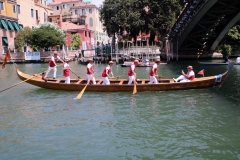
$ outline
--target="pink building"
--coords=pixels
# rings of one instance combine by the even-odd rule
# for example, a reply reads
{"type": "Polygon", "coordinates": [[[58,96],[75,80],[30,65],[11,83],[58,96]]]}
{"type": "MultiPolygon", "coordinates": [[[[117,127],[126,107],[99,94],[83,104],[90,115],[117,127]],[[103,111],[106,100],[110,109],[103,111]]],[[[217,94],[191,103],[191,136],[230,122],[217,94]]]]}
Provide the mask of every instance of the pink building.
{"type": "Polygon", "coordinates": [[[87,25],[77,25],[73,23],[68,22],[64,22],[58,21],[58,25],[61,29],[65,30],[67,34],[66,39],[66,44],[67,46],[71,46],[72,42],[71,39],[71,35],[74,34],[79,34],[81,36],[81,40],[82,40],[81,44],[78,45],[82,46],[79,48],[82,50],[90,50],[94,49],[94,31],[90,30],[89,30],[87,25]]]}

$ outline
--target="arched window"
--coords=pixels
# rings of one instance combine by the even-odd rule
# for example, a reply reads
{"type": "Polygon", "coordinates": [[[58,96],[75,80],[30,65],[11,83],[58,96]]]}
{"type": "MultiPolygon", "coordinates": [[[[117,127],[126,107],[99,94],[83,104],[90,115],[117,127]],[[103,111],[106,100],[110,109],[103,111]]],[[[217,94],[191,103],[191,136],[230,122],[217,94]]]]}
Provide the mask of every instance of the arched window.
{"type": "Polygon", "coordinates": [[[91,16],[89,19],[89,26],[93,26],[93,18],[91,16]]]}

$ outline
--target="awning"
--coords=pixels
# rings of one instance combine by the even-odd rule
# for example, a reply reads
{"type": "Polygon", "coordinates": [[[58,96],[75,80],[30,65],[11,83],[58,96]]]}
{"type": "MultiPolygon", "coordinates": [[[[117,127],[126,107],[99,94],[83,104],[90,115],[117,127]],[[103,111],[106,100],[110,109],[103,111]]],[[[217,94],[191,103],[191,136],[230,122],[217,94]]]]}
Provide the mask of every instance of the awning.
{"type": "Polygon", "coordinates": [[[9,21],[7,22],[9,27],[10,27],[11,30],[14,30],[14,26],[13,28],[11,21],[9,21]]]}
{"type": "Polygon", "coordinates": [[[5,43],[8,44],[8,41],[6,37],[4,37],[2,38],[5,43]]]}
{"type": "Polygon", "coordinates": [[[15,22],[13,22],[13,24],[16,30],[19,31],[20,30],[18,24],[15,22]]]}
{"type": "Polygon", "coordinates": [[[19,29],[22,30],[23,30],[23,26],[21,25],[19,25],[19,29]]]}
{"type": "Polygon", "coordinates": [[[1,19],[1,22],[4,28],[4,29],[8,30],[8,28],[6,23],[4,19],[1,19]]]}

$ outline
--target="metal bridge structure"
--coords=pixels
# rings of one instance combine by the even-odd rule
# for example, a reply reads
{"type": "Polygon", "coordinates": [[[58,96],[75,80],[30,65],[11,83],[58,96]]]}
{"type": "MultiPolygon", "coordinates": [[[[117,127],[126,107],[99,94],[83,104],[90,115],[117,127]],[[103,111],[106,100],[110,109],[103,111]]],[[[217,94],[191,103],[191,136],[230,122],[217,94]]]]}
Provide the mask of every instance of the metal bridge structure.
{"type": "Polygon", "coordinates": [[[169,34],[168,40],[169,40],[170,52],[175,56],[181,57],[181,55],[193,55],[198,58],[207,54],[212,54],[217,48],[219,44],[224,37],[227,33],[240,19],[240,0],[190,0],[185,6],[175,23],[169,34]]]}

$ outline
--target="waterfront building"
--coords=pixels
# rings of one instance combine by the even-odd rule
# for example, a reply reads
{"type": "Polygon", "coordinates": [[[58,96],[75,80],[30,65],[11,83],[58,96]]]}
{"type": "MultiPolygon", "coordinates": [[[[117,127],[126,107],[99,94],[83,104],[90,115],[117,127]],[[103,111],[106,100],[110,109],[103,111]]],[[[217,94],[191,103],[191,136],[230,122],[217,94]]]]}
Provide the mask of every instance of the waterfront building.
{"type": "MultiPolygon", "coordinates": [[[[108,43],[109,38],[106,33],[106,32],[103,31],[103,26],[100,20],[99,19],[100,16],[98,7],[95,6],[97,5],[92,4],[91,1],[76,0],[51,0],[53,1],[47,5],[53,10],[53,15],[49,15],[49,21],[52,22],[56,22],[60,21],[64,30],[65,30],[69,33],[70,32],[73,34],[77,32],[78,33],[82,36],[82,40],[81,49],[85,50],[93,47],[96,46],[97,42],[106,43],[104,44],[108,43]],[[66,26],[66,24],[70,25],[66,27],[63,26],[66,26]],[[70,28],[71,25],[74,28],[70,28]]],[[[66,40],[66,44],[70,46],[71,43],[67,37],[66,40]]]]}
{"type": "Polygon", "coordinates": [[[47,3],[45,2],[48,0],[0,0],[0,36],[1,34],[0,41],[0,53],[5,53],[7,48],[8,48],[12,51],[14,51],[14,44],[15,38],[19,30],[20,30],[27,26],[31,28],[33,28],[37,25],[42,23],[47,22],[47,17],[52,14],[52,9],[47,7],[47,3]]]}
{"type": "Polygon", "coordinates": [[[18,5],[16,0],[0,0],[0,54],[5,54],[8,47],[14,48],[14,39],[17,33],[23,26],[23,25],[18,23],[18,12],[20,12],[20,6],[18,5]]]}
{"type": "Polygon", "coordinates": [[[34,26],[47,22],[48,18],[48,16],[52,14],[53,13],[52,9],[47,6],[47,0],[17,0],[18,5],[21,7],[21,12],[19,13],[18,14],[19,23],[24,25],[22,26],[26,27],[27,26],[31,28],[34,28],[34,26]]]}
{"type": "Polygon", "coordinates": [[[81,37],[82,42],[81,43],[80,45],[82,50],[93,50],[95,48],[94,45],[91,44],[91,40],[93,39],[94,35],[94,31],[90,30],[87,25],[77,25],[73,23],[69,22],[64,22],[58,21],[58,25],[61,29],[65,30],[67,34],[66,38],[66,42],[65,42],[68,49],[72,48],[70,47],[72,42],[71,39],[71,35],[75,34],[79,34],[81,37]]]}

